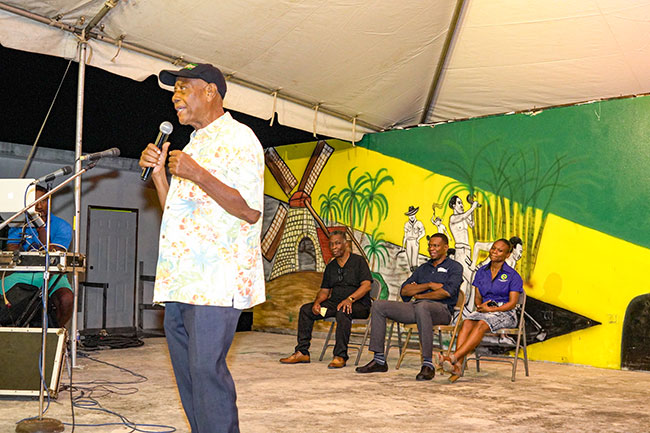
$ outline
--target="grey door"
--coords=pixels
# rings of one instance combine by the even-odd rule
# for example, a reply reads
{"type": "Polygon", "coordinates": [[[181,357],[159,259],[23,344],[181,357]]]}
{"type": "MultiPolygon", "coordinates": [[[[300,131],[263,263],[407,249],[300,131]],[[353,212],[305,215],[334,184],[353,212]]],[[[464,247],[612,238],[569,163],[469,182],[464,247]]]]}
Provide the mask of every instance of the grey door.
{"type": "Polygon", "coordinates": [[[135,330],[135,302],[138,210],[89,206],[86,253],[87,257],[87,272],[83,304],[83,322],[80,327],[87,330],[98,329],[107,329],[115,331],[135,330]]]}

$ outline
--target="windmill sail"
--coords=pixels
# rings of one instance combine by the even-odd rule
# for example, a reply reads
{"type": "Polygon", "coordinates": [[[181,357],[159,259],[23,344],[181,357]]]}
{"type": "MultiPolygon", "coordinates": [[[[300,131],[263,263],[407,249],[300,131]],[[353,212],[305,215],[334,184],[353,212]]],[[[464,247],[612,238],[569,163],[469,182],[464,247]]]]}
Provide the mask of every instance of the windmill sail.
{"type": "Polygon", "coordinates": [[[324,141],[319,141],[316,146],[309,161],[302,178],[297,191],[303,191],[310,196],[314,187],[326,163],[334,150],[333,148],[324,141]]]}
{"type": "Polygon", "coordinates": [[[262,253],[264,258],[269,261],[272,260],[280,243],[281,238],[284,231],[286,218],[288,212],[286,207],[280,205],[278,208],[270,225],[263,237],[261,244],[262,253]]]}
{"type": "Polygon", "coordinates": [[[267,167],[286,195],[289,197],[291,192],[298,182],[296,178],[287,165],[282,159],[274,148],[266,148],[265,155],[265,160],[267,167]]]}

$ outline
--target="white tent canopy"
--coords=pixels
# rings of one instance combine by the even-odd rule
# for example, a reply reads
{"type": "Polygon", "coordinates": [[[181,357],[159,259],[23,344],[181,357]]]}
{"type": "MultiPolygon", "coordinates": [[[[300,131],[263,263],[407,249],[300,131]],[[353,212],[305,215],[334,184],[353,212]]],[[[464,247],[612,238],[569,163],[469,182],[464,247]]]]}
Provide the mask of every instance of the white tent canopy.
{"type": "Polygon", "coordinates": [[[185,61],[214,63],[228,75],[229,89],[225,104],[228,108],[270,120],[275,109],[281,124],[349,140],[356,123],[356,138],[369,131],[517,111],[650,92],[650,0],[431,0],[423,1],[357,0],[245,0],[229,1],[195,0],[156,1],[150,0],[0,0],[0,43],[7,47],[75,59],[80,32],[104,7],[108,12],[91,32],[89,64],[139,80],[185,61]]]}

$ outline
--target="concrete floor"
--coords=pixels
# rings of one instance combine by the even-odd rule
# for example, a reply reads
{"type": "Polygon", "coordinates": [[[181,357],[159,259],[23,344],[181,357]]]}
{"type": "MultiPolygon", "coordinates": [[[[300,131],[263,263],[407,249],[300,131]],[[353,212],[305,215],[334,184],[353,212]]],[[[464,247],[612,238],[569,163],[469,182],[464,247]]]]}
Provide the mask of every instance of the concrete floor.
{"type": "MultiPolygon", "coordinates": [[[[522,368],[515,384],[509,380],[510,366],[487,362],[479,374],[472,370],[454,384],[449,384],[443,375],[430,382],[417,382],[413,379],[419,370],[419,356],[407,356],[400,370],[395,370],[397,350],[392,351],[389,361],[391,368],[387,374],[357,375],[352,365],[340,370],[327,370],[330,355],[322,363],[313,358],[312,364],[280,365],[278,359],[291,353],[295,343],[294,336],[257,332],[237,333],[228,361],[237,385],[241,432],[348,432],[399,433],[431,431],[448,432],[650,432],[650,412],[647,405],[650,395],[650,374],[539,362],[530,362],[530,377],[525,377],[522,368]]],[[[113,363],[146,376],[149,380],[133,385],[124,384],[97,388],[92,395],[104,408],[121,414],[137,424],[162,424],[175,427],[178,432],[189,432],[176,390],[164,338],[149,338],[141,348],[99,351],[91,355],[102,361],[113,363]]],[[[86,389],[103,381],[122,382],[132,381],[133,377],[112,367],[81,358],[72,380],[76,387],[86,389]]],[[[15,432],[15,422],[38,412],[38,400],[0,397],[0,432],[15,432]]],[[[65,422],[71,422],[70,393],[64,390],[51,405],[47,415],[65,422]]],[[[115,416],[86,409],[75,408],[76,423],[106,423],[119,421],[115,416]]],[[[117,426],[77,427],[74,432],[127,432],[133,429],[117,426]]],[[[150,432],[171,431],[152,427],[140,427],[150,432]]],[[[322,348],[322,340],[314,340],[314,348],[322,348]]],[[[364,353],[362,364],[370,360],[371,355],[364,353]]],[[[69,383],[65,372],[61,382],[69,383]]]]}

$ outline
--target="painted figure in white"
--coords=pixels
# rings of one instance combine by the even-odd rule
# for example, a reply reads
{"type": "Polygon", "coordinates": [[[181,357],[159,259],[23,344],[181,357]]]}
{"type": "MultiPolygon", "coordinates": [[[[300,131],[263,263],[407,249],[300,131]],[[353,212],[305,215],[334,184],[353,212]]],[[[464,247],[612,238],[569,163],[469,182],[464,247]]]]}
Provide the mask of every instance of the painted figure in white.
{"type": "Polygon", "coordinates": [[[460,289],[464,291],[466,296],[465,313],[469,314],[471,308],[473,308],[473,290],[470,291],[473,273],[471,257],[472,255],[472,249],[469,243],[469,228],[474,228],[474,221],[473,214],[476,208],[480,206],[477,201],[472,201],[470,209],[465,212],[462,199],[455,194],[449,201],[448,205],[454,211],[449,220],[449,228],[454,239],[455,260],[463,266],[463,282],[460,289]]]}
{"type": "Polygon", "coordinates": [[[438,234],[439,233],[444,234],[448,237],[450,236],[448,232],[447,228],[440,217],[436,216],[436,208],[442,208],[443,204],[433,203],[432,207],[433,211],[433,215],[431,219],[431,221],[437,229],[438,234]]]}
{"type": "Polygon", "coordinates": [[[404,230],[403,247],[405,251],[410,270],[412,272],[418,267],[419,245],[420,241],[425,235],[425,229],[423,223],[416,219],[416,214],[419,210],[419,207],[409,206],[409,210],[404,214],[409,217],[404,226],[404,230]]]}
{"type": "Polygon", "coordinates": [[[505,261],[508,265],[515,269],[517,262],[522,258],[523,252],[523,243],[522,239],[516,236],[512,236],[509,240],[512,246],[512,251],[509,257],[505,261]]]}

